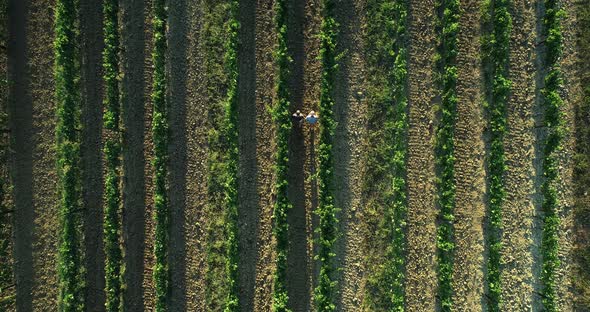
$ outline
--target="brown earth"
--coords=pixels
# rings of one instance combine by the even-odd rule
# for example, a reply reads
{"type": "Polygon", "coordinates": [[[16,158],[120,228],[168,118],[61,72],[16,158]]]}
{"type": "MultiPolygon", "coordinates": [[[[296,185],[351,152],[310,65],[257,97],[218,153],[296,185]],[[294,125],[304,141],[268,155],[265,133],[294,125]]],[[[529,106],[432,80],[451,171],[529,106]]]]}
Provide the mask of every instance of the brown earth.
{"type": "Polygon", "coordinates": [[[437,281],[435,264],[436,244],[436,227],[435,223],[437,212],[434,201],[434,172],[433,129],[432,122],[433,118],[434,92],[433,76],[435,45],[434,20],[434,0],[411,2],[409,16],[409,60],[408,69],[409,91],[409,138],[408,147],[409,151],[408,160],[408,213],[406,303],[408,311],[434,311],[436,302],[435,298],[437,281]]]}
{"type": "Polygon", "coordinates": [[[510,78],[513,83],[512,93],[507,106],[507,133],[505,139],[505,147],[507,171],[505,177],[505,187],[507,194],[502,216],[504,225],[502,239],[503,246],[502,289],[503,307],[508,311],[520,311],[530,308],[533,303],[533,291],[538,289],[537,283],[533,281],[533,264],[539,262],[533,258],[533,227],[535,215],[535,208],[533,204],[533,159],[535,150],[533,144],[533,108],[535,101],[535,69],[534,62],[535,58],[534,43],[536,38],[535,21],[535,5],[527,1],[519,0],[514,2],[511,13],[513,17],[513,29],[511,37],[510,78]]]}
{"type": "Polygon", "coordinates": [[[342,270],[338,279],[340,292],[340,296],[337,300],[337,309],[343,311],[356,311],[360,310],[364,294],[364,280],[365,266],[363,262],[365,255],[364,243],[366,234],[363,213],[362,191],[365,154],[367,148],[365,139],[367,118],[367,104],[364,97],[365,91],[366,65],[364,59],[364,49],[365,45],[362,26],[365,20],[364,0],[347,0],[339,3],[334,12],[336,20],[340,23],[339,38],[340,42],[347,43],[339,45],[339,53],[343,53],[338,72],[336,78],[334,116],[337,126],[335,132],[333,149],[334,157],[334,194],[336,207],[342,210],[339,215],[341,237],[337,243],[336,254],[338,267],[342,270]]]}
{"type": "Polygon", "coordinates": [[[30,3],[27,24],[27,52],[30,63],[30,86],[33,112],[32,129],[32,157],[33,161],[32,170],[32,185],[34,214],[33,247],[33,268],[32,311],[40,311],[57,304],[58,292],[57,281],[57,248],[59,223],[57,209],[58,200],[56,183],[57,179],[56,168],[55,133],[56,122],[55,118],[56,106],[54,95],[53,66],[53,32],[47,30],[52,29],[54,14],[53,9],[55,4],[53,0],[35,1],[30,3]]]}
{"type": "Polygon", "coordinates": [[[121,56],[121,68],[123,75],[121,82],[122,98],[122,120],[125,131],[123,141],[123,200],[122,229],[125,271],[124,280],[125,284],[124,295],[125,311],[144,311],[143,290],[143,274],[145,265],[143,259],[145,222],[144,217],[146,209],[146,194],[145,181],[150,178],[145,176],[144,167],[145,161],[143,144],[144,140],[144,122],[145,110],[144,103],[147,97],[145,92],[144,63],[146,56],[144,49],[146,40],[152,40],[144,34],[145,11],[146,7],[143,1],[123,0],[121,4],[121,43],[123,48],[121,56]]]}
{"type": "Polygon", "coordinates": [[[104,290],[105,284],[103,233],[102,221],[103,217],[103,179],[102,150],[102,55],[103,46],[102,23],[102,9],[93,0],[82,0],[80,4],[80,21],[82,72],[81,86],[82,96],[82,136],[81,148],[83,173],[82,180],[83,185],[84,225],[84,247],[86,276],[85,301],[87,307],[86,311],[104,311],[105,294],[104,290]]]}
{"type": "Polygon", "coordinates": [[[481,29],[480,24],[481,10],[480,1],[466,0],[461,2],[460,30],[459,34],[457,64],[458,73],[457,94],[458,98],[456,127],[455,132],[455,153],[456,157],[455,170],[456,197],[455,216],[455,237],[456,243],[453,280],[453,301],[458,311],[482,311],[484,299],[484,270],[485,266],[483,225],[486,208],[484,196],[486,187],[484,165],[485,150],[483,134],[484,127],[483,112],[482,78],[480,52],[481,29]]]}
{"type": "Polygon", "coordinates": [[[206,120],[208,104],[205,100],[203,53],[200,46],[201,38],[202,13],[200,8],[196,6],[190,6],[189,12],[188,51],[189,58],[187,63],[186,100],[186,115],[185,119],[186,135],[186,145],[187,160],[185,176],[186,189],[185,210],[183,224],[186,237],[185,257],[186,311],[205,311],[205,306],[201,303],[205,302],[205,285],[203,275],[206,266],[205,243],[205,206],[208,201],[206,184],[208,172],[207,159],[207,138],[208,124],[206,120]]]}
{"type": "Polygon", "coordinates": [[[33,123],[33,111],[30,86],[31,82],[28,65],[29,57],[27,45],[29,16],[29,7],[24,1],[14,0],[9,2],[10,7],[8,28],[9,34],[7,50],[8,66],[7,71],[10,82],[8,107],[9,125],[12,132],[12,141],[10,145],[13,152],[9,154],[11,179],[13,185],[14,211],[14,246],[13,253],[15,260],[14,272],[16,285],[16,310],[21,311],[32,311],[33,267],[33,223],[34,215],[32,183],[33,165],[33,123]]]}
{"type": "Polygon", "coordinates": [[[153,160],[154,149],[152,131],[152,115],[153,107],[151,98],[153,79],[153,69],[152,54],[153,50],[152,11],[152,0],[144,0],[144,35],[146,39],[144,49],[144,90],[146,96],[143,104],[145,107],[143,128],[144,134],[143,152],[145,161],[144,165],[145,183],[145,210],[143,218],[145,222],[145,235],[143,255],[143,295],[144,309],[147,311],[155,311],[155,288],[153,276],[153,269],[155,265],[154,244],[155,232],[154,209],[154,190],[153,179],[154,175],[153,160]]]}
{"type": "Polygon", "coordinates": [[[276,35],[274,31],[274,0],[257,0],[255,27],[256,46],[255,50],[256,90],[255,106],[256,118],[256,159],[258,176],[256,181],[258,189],[258,224],[256,232],[256,275],[253,307],[253,311],[270,311],[272,302],[272,290],[274,267],[274,241],[272,231],[272,219],[274,194],[274,181],[275,181],[273,164],[275,146],[273,141],[274,131],[269,125],[271,118],[269,109],[274,101],[274,85],[275,73],[273,53],[276,42],[276,35]]]}

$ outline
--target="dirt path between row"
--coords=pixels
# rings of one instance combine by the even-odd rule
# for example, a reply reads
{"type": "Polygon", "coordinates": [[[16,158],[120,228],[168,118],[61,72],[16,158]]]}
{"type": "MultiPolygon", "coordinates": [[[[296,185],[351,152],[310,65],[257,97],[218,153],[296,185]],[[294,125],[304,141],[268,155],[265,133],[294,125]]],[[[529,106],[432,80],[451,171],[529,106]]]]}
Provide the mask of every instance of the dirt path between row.
{"type": "Polygon", "coordinates": [[[102,152],[102,84],[102,52],[103,48],[102,21],[102,7],[91,0],[81,0],[80,5],[80,27],[82,70],[81,84],[82,102],[82,135],[81,148],[83,196],[84,218],[84,255],[86,273],[85,302],[87,311],[104,311],[105,294],[104,290],[105,284],[103,233],[103,190],[104,186],[103,177],[102,152]]]}
{"type": "MultiPolygon", "coordinates": [[[[289,140],[288,194],[292,207],[288,214],[287,220],[289,227],[289,247],[287,261],[286,285],[289,298],[289,308],[296,312],[310,311],[311,296],[310,271],[311,255],[308,254],[308,238],[306,227],[305,173],[306,150],[304,143],[305,138],[303,128],[293,128],[289,140]]],[[[303,100],[304,96],[304,68],[305,56],[304,47],[305,43],[304,30],[306,23],[305,9],[306,1],[288,1],[287,16],[288,31],[287,36],[287,47],[293,61],[290,68],[290,111],[300,110],[305,113],[303,100]]]]}
{"type": "Polygon", "coordinates": [[[145,221],[145,243],[143,253],[144,264],[143,277],[143,300],[146,311],[154,311],[156,298],[153,271],[155,264],[154,244],[155,234],[154,205],[154,173],[153,160],[154,150],[152,130],[152,120],[153,104],[151,99],[153,80],[153,63],[152,59],[153,47],[153,23],[152,0],[145,0],[144,15],[144,31],[145,41],[144,52],[145,58],[144,63],[144,91],[146,96],[143,104],[145,108],[144,123],[143,127],[144,133],[143,151],[145,160],[144,166],[145,182],[145,212],[143,217],[145,221]]]}
{"type": "MultiPolygon", "coordinates": [[[[253,311],[254,303],[254,295],[256,284],[256,261],[257,257],[256,236],[258,230],[259,210],[259,199],[257,191],[258,185],[257,177],[258,171],[256,154],[257,154],[256,120],[259,115],[256,106],[256,23],[256,1],[252,0],[240,1],[239,8],[239,15],[240,29],[239,36],[240,44],[238,52],[239,68],[238,88],[239,158],[239,188],[238,233],[239,241],[238,246],[240,263],[238,275],[239,279],[238,283],[240,291],[239,296],[240,306],[243,311],[253,311]]],[[[261,142],[268,145],[268,139],[261,142]]]]}
{"type": "Polygon", "coordinates": [[[466,0],[461,2],[461,15],[459,21],[460,26],[459,31],[457,65],[458,74],[457,93],[458,98],[457,111],[457,118],[455,130],[455,153],[456,157],[455,168],[456,199],[455,214],[456,220],[454,224],[456,244],[453,283],[453,296],[454,308],[460,311],[482,311],[484,299],[484,269],[485,265],[484,254],[483,220],[486,210],[484,199],[486,188],[484,166],[485,151],[483,134],[484,126],[482,100],[482,78],[480,54],[480,39],[481,35],[480,22],[481,10],[480,1],[466,0]]]}
{"type": "Polygon", "coordinates": [[[435,311],[437,282],[436,267],[436,227],[435,223],[437,212],[435,207],[433,133],[432,121],[433,117],[434,93],[433,77],[435,45],[434,24],[435,20],[434,11],[435,4],[433,0],[411,2],[409,20],[409,63],[408,68],[409,90],[409,138],[408,147],[409,151],[408,160],[408,213],[406,303],[408,311],[435,311]]]}
{"type": "Polygon", "coordinates": [[[186,0],[171,0],[169,4],[168,21],[168,53],[167,58],[168,86],[169,129],[170,134],[168,151],[169,155],[169,207],[170,211],[169,232],[169,269],[171,286],[168,310],[173,311],[187,311],[187,306],[186,290],[187,286],[186,273],[186,234],[185,228],[186,198],[186,174],[188,165],[187,160],[187,129],[186,125],[187,105],[187,67],[186,63],[189,41],[187,37],[189,24],[187,18],[189,13],[186,0]]]}
{"type": "Polygon", "coordinates": [[[258,198],[258,226],[256,236],[256,277],[254,295],[253,311],[270,311],[272,302],[272,292],[274,265],[274,241],[272,231],[272,217],[274,201],[274,170],[273,166],[274,160],[274,132],[270,124],[271,118],[269,109],[273,101],[275,72],[273,54],[276,38],[274,31],[274,0],[258,0],[256,8],[255,27],[256,48],[255,52],[256,76],[256,100],[255,104],[256,120],[256,151],[258,198]]]}
{"type": "Polygon", "coordinates": [[[530,308],[533,304],[534,279],[532,270],[534,261],[532,252],[533,240],[533,227],[535,212],[533,201],[533,160],[535,153],[533,131],[533,108],[535,101],[535,65],[534,43],[536,36],[535,21],[535,4],[524,0],[518,0],[513,3],[511,12],[513,19],[513,28],[511,36],[510,59],[510,71],[509,76],[513,83],[512,88],[512,94],[507,104],[507,133],[505,139],[505,149],[507,170],[505,176],[506,201],[503,210],[502,256],[503,264],[501,275],[503,306],[506,311],[522,311],[530,308]]]}
{"type": "Polygon", "coordinates": [[[144,15],[145,5],[143,1],[123,0],[121,4],[121,29],[122,33],[121,42],[123,48],[121,60],[123,75],[121,86],[123,95],[122,100],[122,121],[124,126],[123,151],[123,194],[122,233],[123,237],[125,273],[124,280],[126,286],[124,294],[125,311],[136,312],[145,311],[142,294],[144,263],[143,259],[145,222],[144,218],[146,198],[144,165],[145,161],[143,152],[144,132],[145,101],[147,97],[144,91],[144,67],[145,53],[144,49],[146,38],[144,32],[144,15]]]}
{"type": "Polygon", "coordinates": [[[12,177],[14,200],[14,247],[13,251],[17,301],[16,306],[17,311],[32,311],[33,265],[33,223],[34,215],[32,182],[33,166],[33,153],[32,122],[33,114],[28,59],[30,55],[27,51],[28,35],[30,29],[26,29],[30,18],[28,13],[29,7],[25,1],[17,0],[9,1],[8,25],[7,68],[8,78],[12,83],[9,90],[8,106],[9,126],[12,132],[12,141],[10,145],[12,152],[8,155],[10,160],[10,173],[12,177]]]}
{"type": "MultiPolygon", "coordinates": [[[[312,259],[318,252],[318,245],[316,243],[318,236],[314,231],[317,227],[319,223],[318,216],[314,213],[318,206],[318,188],[316,174],[316,170],[318,162],[315,152],[317,145],[319,132],[315,133],[308,128],[310,127],[305,127],[303,131],[305,150],[304,172],[306,233],[307,237],[307,256],[309,260],[307,274],[309,281],[309,307],[314,307],[313,296],[313,292],[317,284],[317,279],[320,267],[319,260],[312,259]]],[[[321,21],[320,0],[309,0],[305,2],[305,23],[303,29],[303,95],[302,112],[306,113],[312,110],[318,111],[320,92],[321,64],[319,58],[320,40],[319,36],[321,21]]]]}
{"type": "Polygon", "coordinates": [[[367,104],[364,97],[365,71],[363,31],[362,27],[365,23],[364,0],[347,0],[340,3],[336,8],[334,13],[336,19],[340,24],[340,31],[338,39],[340,52],[344,55],[340,61],[340,65],[335,84],[335,95],[334,116],[337,123],[334,139],[334,176],[335,204],[341,211],[339,216],[341,237],[338,242],[336,251],[338,267],[342,270],[339,277],[340,296],[337,302],[338,310],[347,311],[360,311],[364,290],[364,238],[366,224],[362,216],[363,212],[362,191],[366,143],[367,104]]]}
{"type": "Polygon", "coordinates": [[[203,274],[206,270],[206,256],[205,252],[206,234],[205,206],[207,205],[207,178],[208,174],[207,157],[207,140],[208,124],[206,120],[209,105],[205,98],[205,78],[203,58],[203,53],[201,49],[201,37],[202,15],[201,8],[197,6],[190,6],[188,19],[189,23],[188,42],[188,55],[190,55],[187,65],[186,124],[186,144],[187,162],[185,176],[186,189],[185,212],[183,221],[186,247],[185,256],[186,306],[186,311],[192,311],[205,312],[206,306],[202,304],[205,300],[205,286],[203,274]]]}
{"type": "Polygon", "coordinates": [[[45,1],[32,1],[30,8],[27,29],[27,33],[35,35],[27,37],[31,76],[31,92],[33,112],[33,181],[32,185],[33,195],[33,203],[35,212],[33,237],[33,250],[34,276],[32,293],[33,297],[33,311],[41,311],[49,307],[57,305],[58,292],[57,267],[57,255],[59,223],[57,211],[58,196],[57,192],[56,155],[55,147],[56,105],[55,101],[53,71],[47,69],[53,68],[53,31],[47,31],[53,29],[53,9],[56,3],[52,0],[45,1]]]}

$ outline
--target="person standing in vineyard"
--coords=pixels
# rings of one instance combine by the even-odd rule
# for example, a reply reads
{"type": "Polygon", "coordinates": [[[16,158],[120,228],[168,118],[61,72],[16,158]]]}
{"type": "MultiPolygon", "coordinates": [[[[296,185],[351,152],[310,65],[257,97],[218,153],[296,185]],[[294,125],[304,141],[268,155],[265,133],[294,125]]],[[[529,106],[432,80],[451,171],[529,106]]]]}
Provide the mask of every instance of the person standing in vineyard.
{"type": "Polygon", "coordinates": [[[307,116],[305,119],[309,123],[312,128],[312,129],[316,127],[315,126],[319,118],[315,112],[313,111],[311,111],[307,116]]]}
{"type": "Polygon", "coordinates": [[[293,113],[291,117],[294,124],[295,124],[300,128],[301,128],[303,123],[304,117],[304,115],[299,111],[301,110],[298,110],[294,113],[293,113]]]}

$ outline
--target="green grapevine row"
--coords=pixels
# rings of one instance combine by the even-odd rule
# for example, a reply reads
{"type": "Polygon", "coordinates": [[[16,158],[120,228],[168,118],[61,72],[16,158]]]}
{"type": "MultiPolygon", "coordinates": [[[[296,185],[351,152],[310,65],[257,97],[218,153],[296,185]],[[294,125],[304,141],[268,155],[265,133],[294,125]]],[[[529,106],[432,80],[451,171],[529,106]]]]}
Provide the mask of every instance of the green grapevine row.
{"type": "Polygon", "coordinates": [[[121,177],[121,140],[120,117],[119,60],[120,41],[119,32],[118,13],[119,9],[118,0],[106,0],[103,7],[104,21],[104,28],[103,75],[105,91],[104,105],[105,109],[104,120],[104,128],[108,133],[104,148],[106,172],[105,185],[104,227],[105,273],[106,310],[110,312],[119,311],[121,306],[122,284],[121,268],[122,262],[122,252],[120,242],[120,220],[121,192],[120,187],[121,177]]]}
{"type": "Polygon", "coordinates": [[[81,269],[82,263],[78,245],[80,237],[79,228],[79,215],[81,207],[80,156],[80,98],[77,83],[79,79],[79,71],[76,52],[77,43],[76,33],[77,1],[71,0],[58,0],[56,4],[55,29],[55,73],[57,109],[58,120],[56,129],[57,149],[57,167],[60,194],[59,205],[60,231],[58,256],[59,304],[59,312],[81,311],[84,309],[83,296],[83,281],[81,277],[81,269]]]}
{"type": "Polygon", "coordinates": [[[544,199],[542,205],[543,215],[543,224],[541,249],[542,255],[542,266],[541,281],[543,286],[542,293],[542,302],[546,311],[558,311],[556,293],[555,274],[560,264],[558,252],[558,246],[560,219],[558,213],[560,204],[558,199],[559,169],[560,152],[562,148],[562,142],[566,132],[562,111],[563,101],[560,93],[563,86],[563,78],[559,63],[563,48],[563,37],[561,31],[561,20],[565,13],[560,7],[560,2],[556,0],[545,0],[545,14],[543,20],[543,32],[545,39],[546,52],[544,62],[547,72],[544,78],[544,86],[542,93],[544,99],[545,117],[545,125],[547,129],[547,135],[544,148],[543,173],[545,180],[542,186],[542,192],[544,199]]]}
{"type": "Polygon", "coordinates": [[[458,52],[457,47],[457,40],[459,28],[459,14],[460,9],[458,0],[440,1],[438,7],[440,14],[440,28],[441,40],[439,50],[439,62],[441,93],[441,107],[439,124],[436,135],[435,155],[437,170],[437,188],[438,192],[437,203],[440,210],[438,221],[437,239],[438,261],[438,278],[439,286],[438,293],[441,311],[451,311],[453,306],[452,293],[454,252],[455,248],[454,234],[455,182],[455,176],[454,135],[456,115],[457,97],[456,91],[457,75],[456,57],[458,52]]]}
{"type": "Polygon", "coordinates": [[[336,286],[335,275],[336,270],[334,260],[335,255],[334,246],[338,236],[338,222],[332,189],[333,183],[334,164],[332,147],[335,125],[334,117],[332,109],[334,104],[333,91],[337,67],[336,52],[336,45],[338,25],[334,18],[333,12],[335,4],[334,0],[321,0],[321,14],[322,18],[320,34],[320,57],[322,69],[320,93],[319,114],[321,118],[321,124],[319,137],[320,143],[318,154],[319,164],[318,180],[319,184],[319,205],[316,212],[319,217],[319,253],[317,257],[321,263],[318,285],[315,290],[314,298],[319,312],[335,311],[336,286]]]}
{"type": "Polygon", "coordinates": [[[510,0],[492,0],[484,4],[484,20],[490,30],[489,34],[483,37],[484,63],[486,70],[485,76],[488,87],[486,95],[489,102],[485,104],[487,117],[489,121],[490,145],[487,157],[488,167],[488,198],[489,212],[488,231],[486,236],[489,253],[486,272],[488,307],[489,311],[500,311],[501,305],[501,275],[500,270],[502,245],[501,240],[502,218],[502,208],[506,195],[504,187],[504,174],[506,167],[504,149],[504,140],[506,129],[506,107],[511,88],[511,82],[509,78],[509,52],[510,36],[512,25],[512,18],[509,11],[510,7],[510,0]]]}

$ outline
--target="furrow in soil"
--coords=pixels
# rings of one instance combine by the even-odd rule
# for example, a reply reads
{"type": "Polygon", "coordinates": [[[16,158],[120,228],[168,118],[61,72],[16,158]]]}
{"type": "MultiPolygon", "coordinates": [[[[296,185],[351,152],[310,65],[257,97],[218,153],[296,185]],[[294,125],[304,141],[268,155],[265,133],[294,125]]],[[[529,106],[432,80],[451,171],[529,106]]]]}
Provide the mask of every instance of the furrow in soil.
{"type": "Polygon", "coordinates": [[[363,32],[361,27],[364,23],[364,0],[347,0],[339,3],[335,11],[336,19],[340,24],[340,31],[338,39],[343,56],[337,75],[335,90],[335,119],[337,123],[334,140],[335,186],[335,204],[341,211],[339,217],[342,237],[337,244],[337,254],[339,266],[342,271],[339,279],[340,295],[338,302],[339,310],[348,311],[356,311],[360,310],[364,292],[363,286],[364,260],[363,236],[365,227],[362,216],[363,207],[361,187],[363,183],[364,153],[367,149],[364,143],[366,119],[368,114],[364,94],[365,72],[363,32]]]}
{"type": "Polygon", "coordinates": [[[80,4],[80,20],[82,72],[82,140],[81,145],[82,163],[83,203],[85,211],[84,218],[84,255],[86,275],[85,296],[86,311],[103,311],[105,299],[105,282],[103,236],[103,181],[102,144],[102,62],[103,39],[102,30],[102,6],[97,5],[95,1],[83,0],[80,4]]]}
{"type": "Polygon", "coordinates": [[[33,297],[33,311],[41,311],[57,305],[58,292],[57,267],[57,255],[59,223],[56,203],[58,203],[55,141],[56,109],[53,72],[48,68],[53,68],[53,33],[53,9],[56,5],[54,1],[31,1],[27,24],[27,33],[36,35],[27,37],[27,51],[29,55],[31,76],[31,92],[33,112],[33,205],[35,211],[33,237],[34,280],[32,293],[33,297]]]}
{"type": "Polygon", "coordinates": [[[255,22],[255,28],[256,48],[255,52],[256,88],[255,108],[256,122],[256,150],[258,198],[258,221],[256,237],[256,275],[253,307],[253,311],[271,311],[274,266],[274,243],[272,229],[272,217],[274,201],[273,187],[275,179],[273,169],[275,147],[272,140],[274,133],[271,123],[270,108],[273,102],[275,73],[273,55],[274,47],[276,43],[276,35],[274,31],[274,0],[257,0],[255,22]]]}
{"type": "Polygon", "coordinates": [[[168,19],[169,26],[168,31],[168,48],[167,65],[168,83],[169,131],[170,135],[169,142],[169,212],[169,269],[171,285],[168,310],[173,311],[186,311],[187,300],[186,259],[186,232],[184,223],[186,210],[186,174],[188,166],[187,147],[187,138],[188,134],[186,121],[187,109],[187,67],[185,63],[187,56],[189,42],[188,37],[188,31],[189,23],[187,23],[188,5],[186,0],[171,0],[169,4],[168,19]]]}
{"type": "MultiPolygon", "coordinates": [[[[239,279],[239,299],[241,308],[245,311],[252,311],[254,306],[254,294],[256,286],[256,274],[257,256],[256,239],[260,209],[259,202],[257,177],[258,171],[256,156],[257,152],[256,121],[259,116],[256,104],[256,30],[256,1],[252,0],[240,1],[239,8],[239,15],[240,29],[239,34],[240,46],[238,51],[239,69],[238,93],[239,131],[239,206],[238,216],[239,256],[240,262],[238,275],[239,279]]],[[[268,143],[267,139],[262,141],[268,143]]]]}
{"type": "Polygon", "coordinates": [[[143,257],[145,230],[145,223],[144,216],[146,209],[146,196],[144,164],[146,163],[144,155],[144,129],[145,103],[147,96],[145,92],[144,63],[146,56],[144,48],[146,40],[144,30],[145,12],[145,5],[144,1],[122,0],[121,5],[121,32],[122,53],[121,57],[123,77],[121,82],[122,96],[122,119],[124,131],[123,138],[123,193],[122,234],[123,238],[125,271],[124,280],[125,285],[123,297],[124,301],[124,310],[132,312],[145,310],[143,302],[143,277],[144,265],[143,257]]]}
{"type": "Polygon", "coordinates": [[[503,307],[508,311],[521,311],[532,308],[533,302],[533,291],[538,288],[533,281],[533,263],[537,262],[533,253],[533,236],[535,212],[533,192],[533,161],[537,148],[533,131],[533,109],[535,101],[535,55],[534,42],[536,33],[535,26],[535,4],[522,0],[518,0],[513,3],[512,11],[513,21],[513,30],[511,36],[510,59],[510,71],[509,76],[513,83],[512,92],[507,104],[507,133],[505,139],[505,148],[507,169],[505,175],[506,199],[502,214],[503,221],[502,248],[501,252],[503,263],[501,276],[502,280],[502,289],[503,307]]]}
{"type": "Polygon", "coordinates": [[[482,102],[482,79],[480,54],[480,1],[466,0],[461,2],[462,12],[459,22],[458,54],[457,59],[458,76],[457,91],[458,98],[455,134],[456,175],[455,180],[456,185],[455,230],[456,247],[454,269],[453,299],[456,309],[460,311],[482,311],[484,276],[483,272],[485,264],[483,256],[484,247],[483,222],[486,206],[484,200],[485,187],[483,126],[484,128],[482,102]]]}
{"type": "Polygon", "coordinates": [[[32,134],[33,120],[31,80],[28,63],[30,55],[27,51],[28,38],[31,28],[27,26],[31,17],[28,13],[29,8],[28,1],[13,0],[9,2],[9,10],[8,15],[7,70],[8,78],[11,82],[8,97],[8,110],[9,126],[12,132],[10,146],[12,151],[8,156],[10,160],[10,173],[13,184],[14,216],[14,225],[13,232],[14,246],[13,250],[16,303],[16,311],[32,311],[32,296],[34,269],[33,252],[33,225],[34,213],[32,184],[33,164],[33,139],[32,134]]]}
{"type": "Polygon", "coordinates": [[[409,151],[408,160],[408,241],[407,258],[406,303],[408,311],[435,311],[435,298],[437,283],[435,262],[436,246],[436,221],[437,210],[434,203],[435,197],[434,180],[433,121],[434,90],[433,77],[435,46],[434,19],[434,8],[435,4],[433,0],[411,2],[409,15],[409,64],[408,68],[409,90],[409,138],[408,147],[409,151]]]}
{"type": "Polygon", "coordinates": [[[201,303],[205,301],[205,285],[202,272],[205,272],[206,263],[205,246],[205,230],[206,224],[204,211],[207,201],[207,187],[206,183],[208,174],[207,157],[207,138],[208,124],[206,120],[208,105],[205,98],[203,55],[200,44],[202,19],[202,14],[200,6],[190,6],[189,13],[188,53],[190,57],[187,64],[187,70],[186,129],[186,144],[187,161],[185,177],[186,191],[184,223],[186,251],[185,257],[186,305],[186,311],[194,311],[205,312],[205,306],[201,303]]]}
{"type": "Polygon", "coordinates": [[[145,212],[143,217],[145,221],[145,243],[143,253],[144,264],[143,277],[143,300],[146,311],[154,311],[156,302],[155,286],[153,276],[153,271],[155,264],[154,244],[155,240],[154,197],[154,169],[153,164],[154,150],[152,130],[152,120],[153,104],[151,99],[153,80],[153,64],[152,60],[153,46],[152,0],[145,0],[144,14],[145,18],[143,22],[145,26],[144,32],[145,39],[144,53],[145,57],[144,64],[144,93],[151,96],[146,96],[144,104],[145,110],[143,127],[144,133],[143,151],[145,160],[144,166],[145,182],[145,212]]]}

